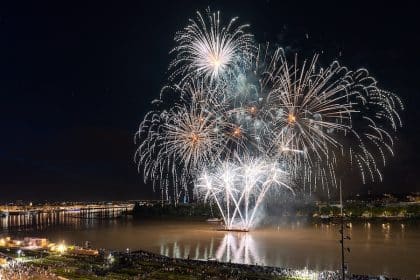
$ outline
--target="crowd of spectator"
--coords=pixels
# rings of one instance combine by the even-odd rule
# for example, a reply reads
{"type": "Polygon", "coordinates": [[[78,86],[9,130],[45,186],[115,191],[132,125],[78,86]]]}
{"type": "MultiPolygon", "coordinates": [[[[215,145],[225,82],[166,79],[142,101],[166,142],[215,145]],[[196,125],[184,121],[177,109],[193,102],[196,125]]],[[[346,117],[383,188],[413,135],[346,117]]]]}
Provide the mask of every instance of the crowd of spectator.
{"type": "MultiPolygon", "coordinates": [[[[105,261],[113,260],[106,266],[102,266],[103,270],[96,271],[92,268],[85,271],[79,269],[78,274],[83,275],[90,275],[103,276],[113,272],[117,273],[122,268],[132,270],[136,275],[131,275],[130,279],[148,279],[159,273],[171,275],[178,275],[191,276],[195,279],[227,279],[231,280],[248,279],[275,279],[282,278],[305,279],[328,280],[341,280],[341,275],[340,271],[325,271],[319,272],[308,270],[300,270],[265,266],[220,262],[212,260],[205,261],[201,260],[183,259],[172,258],[144,251],[136,251],[132,252],[111,252],[112,258],[106,257],[105,261]]],[[[42,279],[48,280],[65,279],[54,274],[51,266],[35,266],[27,263],[12,261],[6,266],[0,269],[0,280],[9,280],[42,279]]],[[[346,279],[353,280],[384,280],[389,279],[382,276],[375,277],[363,275],[349,275],[346,279]]],[[[63,268],[61,263],[60,267],[63,268]]]]}
{"type": "MultiPolygon", "coordinates": [[[[329,271],[317,272],[309,270],[299,270],[264,266],[217,262],[212,260],[205,261],[186,259],[176,259],[143,251],[136,251],[131,253],[113,253],[115,258],[119,260],[120,264],[130,265],[138,268],[140,273],[138,279],[144,279],[151,273],[155,273],[157,268],[163,272],[171,272],[180,275],[191,275],[201,279],[255,279],[256,275],[266,278],[270,276],[274,278],[285,278],[329,280],[337,280],[341,279],[341,273],[338,271],[329,271]],[[138,265],[144,263],[160,263],[159,267],[153,267],[138,265]]],[[[348,279],[357,280],[364,280],[381,279],[373,277],[361,278],[361,275],[351,275],[348,279]]]]}
{"type": "Polygon", "coordinates": [[[55,280],[64,279],[57,276],[52,272],[50,268],[44,268],[36,267],[30,264],[26,263],[12,261],[7,264],[9,265],[0,268],[0,280],[23,280],[36,279],[55,280]]]}

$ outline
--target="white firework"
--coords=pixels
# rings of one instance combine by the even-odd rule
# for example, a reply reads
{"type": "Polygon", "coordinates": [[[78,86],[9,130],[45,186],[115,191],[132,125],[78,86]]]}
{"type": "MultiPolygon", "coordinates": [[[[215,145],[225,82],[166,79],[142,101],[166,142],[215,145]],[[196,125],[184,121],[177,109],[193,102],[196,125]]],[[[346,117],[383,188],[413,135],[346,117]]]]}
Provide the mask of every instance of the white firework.
{"type": "Polygon", "coordinates": [[[236,25],[237,18],[233,18],[226,26],[222,26],[219,12],[213,14],[208,9],[205,16],[198,12],[196,19],[190,19],[190,24],[183,30],[176,34],[175,39],[178,45],[171,51],[177,54],[175,60],[171,63],[170,68],[174,70],[172,78],[181,76],[180,84],[188,78],[205,78],[211,81],[218,80],[221,76],[225,75],[248,53],[252,52],[254,44],[252,35],[244,31],[249,25],[236,25]]]}
{"type": "Polygon", "coordinates": [[[238,229],[247,230],[255,224],[255,219],[260,206],[263,202],[266,194],[273,188],[285,188],[293,192],[293,189],[287,185],[287,174],[276,161],[261,159],[256,159],[241,155],[243,156],[236,156],[236,160],[220,162],[213,168],[205,168],[197,179],[196,186],[196,191],[203,196],[205,201],[210,200],[216,203],[219,209],[227,229],[238,229]]]}
{"type": "Polygon", "coordinates": [[[382,90],[378,88],[375,81],[365,69],[350,71],[335,61],[325,68],[318,66],[318,55],[313,56],[312,60],[299,64],[295,55],[294,64],[289,64],[282,49],[277,49],[271,59],[269,72],[261,81],[262,87],[267,93],[264,111],[269,115],[269,119],[276,124],[270,128],[274,136],[270,150],[273,154],[277,151],[279,157],[288,162],[291,172],[297,176],[305,178],[302,183],[310,182],[310,186],[315,188],[317,184],[326,185],[336,185],[337,157],[352,164],[353,157],[365,183],[365,173],[368,172],[372,181],[376,178],[383,179],[374,153],[379,153],[381,159],[385,162],[385,151],[392,153],[393,140],[385,127],[389,125],[393,131],[402,125],[397,111],[403,108],[401,101],[396,95],[382,90]]]}
{"type": "Polygon", "coordinates": [[[279,194],[281,189],[287,189],[293,193],[298,189],[311,190],[320,188],[329,192],[341,178],[340,170],[352,171],[354,166],[363,181],[382,179],[381,168],[386,162],[387,154],[393,155],[394,138],[392,134],[402,125],[398,112],[404,108],[401,101],[396,95],[378,88],[377,83],[364,68],[353,72],[335,61],[326,67],[320,67],[317,54],[309,61],[298,62],[296,54],[290,61],[281,48],[271,50],[268,46],[256,48],[252,35],[244,32],[247,25],[236,25],[236,19],[231,20],[227,26],[222,27],[219,14],[207,11],[207,18],[198,13],[196,19],[174,37],[178,45],[173,50],[177,58],[170,64],[172,85],[164,87],[161,98],[153,102],[157,109],[146,115],[136,135],[139,145],[135,157],[145,179],[159,185],[164,199],[177,203],[181,195],[189,196],[194,190],[198,197],[217,204],[227,228],[237,227],[247,230],[255,225],[256,215],[268,191],[279,194]]]}

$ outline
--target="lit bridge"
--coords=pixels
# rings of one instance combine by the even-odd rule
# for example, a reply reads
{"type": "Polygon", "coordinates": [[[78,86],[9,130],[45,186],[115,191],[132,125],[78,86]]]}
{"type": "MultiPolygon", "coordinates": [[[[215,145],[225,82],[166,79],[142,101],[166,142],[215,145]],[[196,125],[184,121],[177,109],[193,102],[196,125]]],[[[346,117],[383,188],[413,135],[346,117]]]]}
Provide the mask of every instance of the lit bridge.
{"type": "Polygon", "coordinates": [[[120,215],[125,212],[133,210],[134,203],[93,203],[91,204],[83,204],[61,205],[46,205],[24,206],[14,206],[6,205],[0,206],[0,214],[4,216],[15,215],[25,215],[49,213],[65,213],[70,214],[76,216],[113,216],[120,215]]]}

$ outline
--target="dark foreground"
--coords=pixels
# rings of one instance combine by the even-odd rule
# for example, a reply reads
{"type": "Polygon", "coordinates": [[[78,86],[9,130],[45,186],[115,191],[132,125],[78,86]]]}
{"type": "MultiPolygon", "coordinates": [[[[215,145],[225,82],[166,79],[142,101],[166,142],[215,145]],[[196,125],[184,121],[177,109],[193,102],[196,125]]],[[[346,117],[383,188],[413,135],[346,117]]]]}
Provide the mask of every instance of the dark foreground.
{"type": "MultiPolygon", "coordinates": [[[[217,262],[213,261],[203,261],[183,259],[175,259],[143,251],[137,251],[130,253],[117,252],[96,256],[50,255],[39,255],[33,254],[30,258],[22,259],[22,262],[13,262],[4,268],[0,268],[0,279],[88,279],[182,279],[280,279],[324,279],[329,280],[340,279],[341,275],[337,272],[317,272],[302,270],[285,269],[270,267],[217,262]]],[[[349,279],[376,279],[373,277],[352,275],[349,279]]]]}

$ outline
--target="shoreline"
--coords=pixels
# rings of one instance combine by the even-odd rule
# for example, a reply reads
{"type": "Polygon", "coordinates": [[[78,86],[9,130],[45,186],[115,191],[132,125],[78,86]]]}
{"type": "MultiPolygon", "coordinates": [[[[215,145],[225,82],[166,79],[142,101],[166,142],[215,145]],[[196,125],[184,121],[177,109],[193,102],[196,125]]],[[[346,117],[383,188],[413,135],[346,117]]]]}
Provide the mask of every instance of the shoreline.
{"type": "MultiPolygon", "coordinates": [[[[341,271],[316,271],[305,269],[301,270],[249,264],[243,264],[227,262],[220,262],[216,260],[200,260],[173,258],[141,250],[130,252],[115,251],[95,256],[83,256],[71,254],[48,254],[39,258],[34,256],[31,260],[11,265],[11,270],[16,269],[42,275],[46,279],[101,279],[105,280],[118,279],[231,279],[304,279],[335,280],[341,279],[341,271]]],[[[381,279],[380,276],[356,275],[350,273],[348,279],[381,279]]],[[[0,268],[0,277],[7,269],[9,268],[0,268]]],[[[386,278],[395,280],[398,278],[386,278]]]]}
{"type": "MultiPolygon", "coordinates": [[[[123,218],[130,217],[134,220],[148,220],[146,221],[155,220],[161,220],[188,221],[188,220],[196,222],[206,222],[206,219],[211,218],[206,216],[187,216],[165,215],[147,215],[143,216],[139,215],[133,215],[132,213],[128,213],[118,217],[119,219],[123,218]]],[[[384,222],[405,221],[409,222],[411,221],[416,222],[420,221],[420,217],[350,217],[346,216],[344,220],[347,222],[384,222]]],[[[333,222],[342,218],[338,216],[332,216],[328,218],[315,217],[309,216],[267,216],[266,219],[289,220],[294,220],[298,219],[306,220],[309,222],[333,222]]],[[[90,219],[95,219],[94,217],[90,219]]]]}

